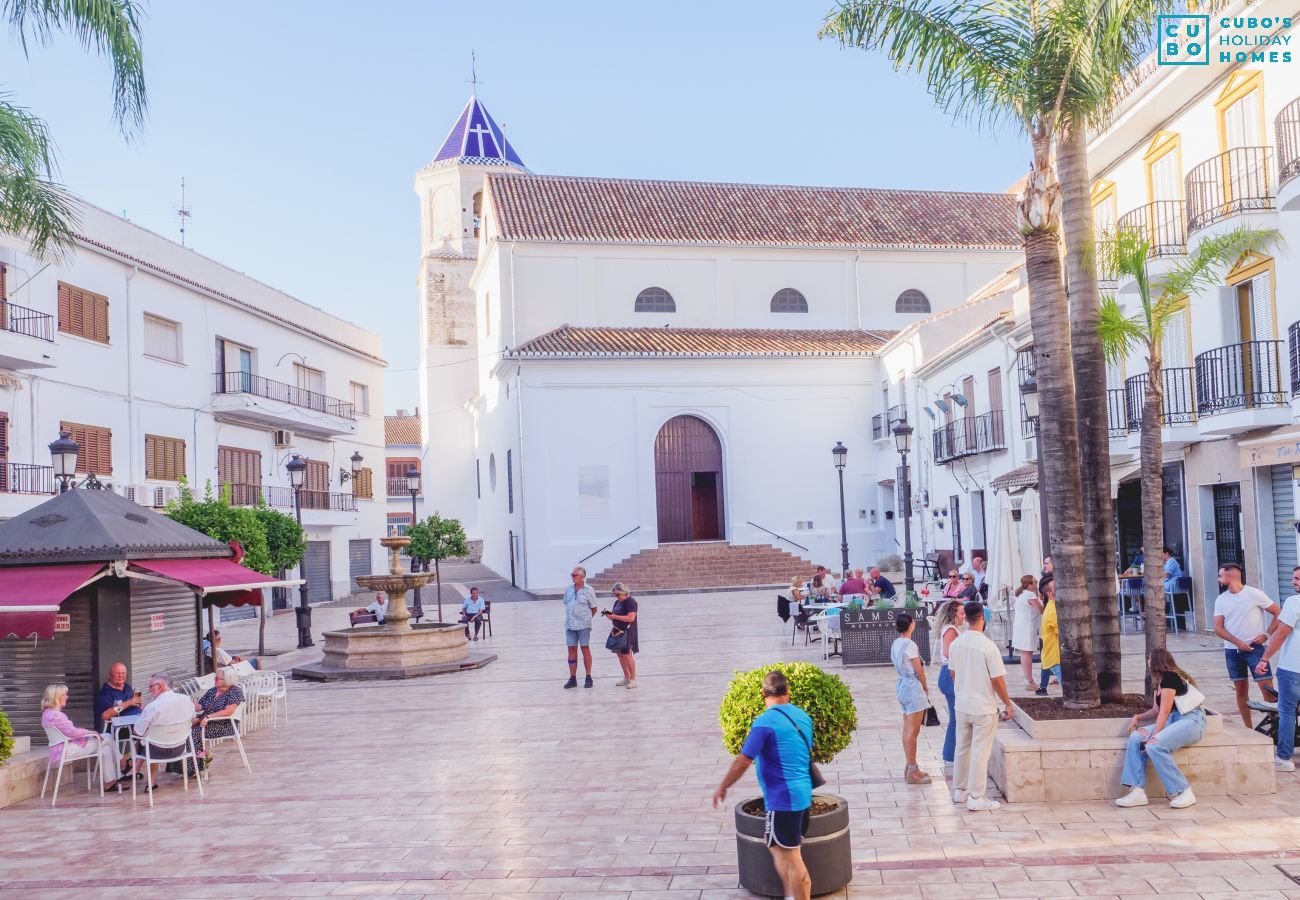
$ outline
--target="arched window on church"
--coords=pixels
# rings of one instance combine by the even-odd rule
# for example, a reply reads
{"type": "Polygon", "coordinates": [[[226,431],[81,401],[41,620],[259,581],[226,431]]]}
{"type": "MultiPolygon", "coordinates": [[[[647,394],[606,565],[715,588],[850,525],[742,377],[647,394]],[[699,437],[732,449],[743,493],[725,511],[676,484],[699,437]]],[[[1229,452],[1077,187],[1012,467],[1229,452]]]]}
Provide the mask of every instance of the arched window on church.
{"type": "Polygon", "coordinates": [[[482,192],[474,193],[472,206],[473,210],[473,236],[477,239],[480,235],[482,219],[481,215],[482,209],[482,192]]]}
{"type": "Polygon", "coordinates": [[[916,289],[909,289],[902,292],[896,300],[896,313],[918,313],[927,314],[931,312],[930,302],[924,293],[916,289]]]}
{"type": "Polygon", "coordinates": [[[777,291],[772,297],[769,310],[774,313],[806,313],[810,310],[805,296],[797,290],[792,288],[784,288],[777,291]]]}
{"type": "Polygon", "coordinates": [[[642,312],[661,313],[666,312],[671,313],[676,311],[675,300],[669,292],[659,287],[647,287],[636,296],[634,312],[642,312]]]}

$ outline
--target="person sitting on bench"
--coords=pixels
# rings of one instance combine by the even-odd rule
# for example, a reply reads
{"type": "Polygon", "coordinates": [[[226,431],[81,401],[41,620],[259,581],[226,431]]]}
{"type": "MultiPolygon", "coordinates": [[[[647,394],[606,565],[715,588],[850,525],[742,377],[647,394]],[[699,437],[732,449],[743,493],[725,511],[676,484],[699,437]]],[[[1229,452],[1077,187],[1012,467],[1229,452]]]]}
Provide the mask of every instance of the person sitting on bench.
{"type": "Polygon", "coordinates": [[[470,639],[469,623],[473,623],[474,631],[472,640],[478,641],[486,602],[481,596],[477,587],[471,587],[469,596],[465,600],[462,607],[462,614],[460,622],[465,625],[465,638],[470,639]]]}
{"type": "Polygon", "coordinates": [[[377,623],[381,625],[386,624],[386,620],[387,598],[382,594],[376,593],[374,601],[365,607],[365,611],[370,613],[375,616],[377,623]]]}

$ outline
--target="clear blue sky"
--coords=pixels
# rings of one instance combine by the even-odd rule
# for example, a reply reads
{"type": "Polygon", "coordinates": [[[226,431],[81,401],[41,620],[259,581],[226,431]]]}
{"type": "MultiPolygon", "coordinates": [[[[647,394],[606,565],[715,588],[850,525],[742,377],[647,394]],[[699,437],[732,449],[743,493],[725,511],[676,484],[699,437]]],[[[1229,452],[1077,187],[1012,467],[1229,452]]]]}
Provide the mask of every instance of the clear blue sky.
{"type": "Polygon", "coordinates": [[[994,135],[954,123],[934,106],[918,77],[895,73],[879,56],[817,40],[816,33],[829,2],[666,0],[648,4],[577,2],[343,2],[339,0],[195,3],[156,0],[148,8],[143,38],[151,103],[147,130],[129,145],[111,128],[108,65],[64,39],[24,60],[13,43],[0,60],[0,88],[47,119],[59,146],[62,181],[89,201],[174,238],[180,177],[185,176],[193,217],[188,231],[190,247],[380,334],[392,368],[385,383],[387,410],[416,405],[418,212],[413,174],[431,159],[470,92],[469,51],[477,51],[481,96],[531,169],[538,173],[941,189],[1004,190],[1026,169],[1028,154],[1019,135],[994,135]]]}

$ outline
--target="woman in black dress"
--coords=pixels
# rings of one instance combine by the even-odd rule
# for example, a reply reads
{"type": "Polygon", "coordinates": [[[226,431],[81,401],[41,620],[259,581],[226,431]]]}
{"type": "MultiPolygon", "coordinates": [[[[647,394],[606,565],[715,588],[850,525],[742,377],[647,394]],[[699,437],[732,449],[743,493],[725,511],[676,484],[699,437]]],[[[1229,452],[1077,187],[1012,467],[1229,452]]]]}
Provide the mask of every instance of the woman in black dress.
{"type": "Polygon", "coordinates": [[[622,582],[614,584],[611,593],[616,599],[612,610],[604,610],[602,614],[616,623],[614,629],[626,629],[627,636],[626,649],[616,652],[624,677],[615,685],[631,689],[637,688],[635,653],[639,652],[637,616],[638,606],[637,601],[631,596],[622,582]]]}
{"type": "MultiPolygon", "coordinates": [[[[216,675],[216,685],[203,694],[195,703],[195,715],[192,725],[193,745],[205,767],[211,756],[210,751],[205,750],[203,740],[205,722],[207,738],[234,736],[234,723],[229,717],[233,715],[237,707],[245,701],[245,696],[238,684],[238,672],[232,667],[225,666],[218,669],[216,675]]],[[[179,763],[170,763],[166,770],[180,774],[179,763]]],[[[195,774],[193,762],[187,759],[186,763],[190,775],[195,774]]]]}

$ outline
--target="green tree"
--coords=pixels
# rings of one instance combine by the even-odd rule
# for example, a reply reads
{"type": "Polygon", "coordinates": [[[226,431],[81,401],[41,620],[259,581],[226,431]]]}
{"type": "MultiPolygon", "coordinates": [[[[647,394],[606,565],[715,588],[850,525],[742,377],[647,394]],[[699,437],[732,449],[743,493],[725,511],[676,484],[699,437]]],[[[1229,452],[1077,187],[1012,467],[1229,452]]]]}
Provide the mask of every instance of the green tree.
{"type": "MultiPolygon", "coordinates": [[[[0,9],[26,56],[30,45],[47,45],[57,33],[69,34],[89,50],[108,57],[113,69],[113,115],[124,136],[131,139],[143,125],[147,105],[139,27],[140,13],[135,0],[1,0],[0,9]]],[[[0,94],[0,231],[26,236],[33,251],[43,255],[47,249],[65,250],[72,247],[76,219],[71,196],[57,181],[57,163],[53,140],[43,119],[0,94]]]]}
{"type": "MultiPolygon", "coordinates": [[[[264,499],[254,511],[266,534],[270,572],[264,574],[273,574],[283,580],[288,569],[298,565],[305,556],[306,546],[305,534],[295,518],[266,506],[264,499]]],[[[265,654],[265,629],[266,617],[262,609],[259,616],[259,655],[265,654]]]]}
{"type": "Polygon", "coordinates": [[[182,479],[178,497],[168,503],[165,512],[168,517],[223,542],[239,541],[245,553],[242,565],[269,576],[274,573],[268,546],[266,530],[255,509],[231,506],[229,487],[225,487],[219,496],[213,496],[211,482],[207,483],[203,500],[196,500],[187,482],[182,479]]]}
{"type": "MultiPolygon", "coordinates": [[[[1161,429],[1165,419],[1163,339],[1172,317],[1181,310],[1189,297],[1217,285],[1224,269],[1248,254],[1265,252],[1281,242],[1280,234],[1274,229],[1238,228],[1199,242],[1186,256],[1169,265],[1154,282],[1147,269],[1152,250],[1150,234],[1122,228],[1116,236],[1116,266],[1120,275],[1134,279],[1138,295],[1137,311],[1128,316],[1113,294],[1104,297],[1097,331],[1109,361],[1121,361],[1140,351],[1146,357],[1147,373],[1140,431],[1141,509],[1143,544],[1149,554],[1163,546],[1163,461],[1161,429]]],[[[1165,648],[1166,639],[1165,596],[1162,579],[1153,573],[1144,579],[1147,656],[1155,648],[1165,648]]],[[[1157,573],[1157,568],[1148,566],[1148,572],[1157,573]]]]}
{"type": "Polygon", "coordinates": [[[438,621],[443,622],[440,563],[443,559],[467,556],[469,549],[465,532],[460,522],[452,518],[443,518],[436,512],[423,521],[415,524],[406,532],[412,541],[403,552],[414,559],[434,560],[437,589],[438,621]]]}

